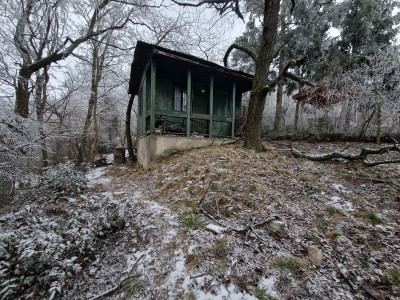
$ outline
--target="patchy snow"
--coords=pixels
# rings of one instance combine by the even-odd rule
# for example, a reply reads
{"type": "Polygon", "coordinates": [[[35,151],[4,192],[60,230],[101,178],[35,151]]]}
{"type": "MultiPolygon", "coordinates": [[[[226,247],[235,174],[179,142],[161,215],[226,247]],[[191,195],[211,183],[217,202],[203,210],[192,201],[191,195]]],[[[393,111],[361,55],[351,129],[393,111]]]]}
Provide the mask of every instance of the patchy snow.
{"type": "Polygon", "coordinates": [[[332,183],[332,187],[337,191],[343,193],[349,193],[349,192],[343,185],[338,183],[334,183],[333,185],[332,183]]]}
{"type": "Polygon", "coordinates": [[[336,196],[332,196],[330,202],[328,202],[328,205],[334,206],[336,208],[346,211],[354,211],[353,204],[349,201],[344,200],[340,197],[336,196]]]}
{"type": "Polygon", "coordinates": [[[271,277],[266,277],[261,280],[258,286],[261,289],[263,289],[267,292],[266,293],[273,297],[280,299],[281,298],[278,294],[274,289],[274,287],[278,279],[274,276],[269,276],[271,277]]]}
{"type": "Polygon", "coordinates": [[[97,184],[106,184],[110,182],[111,182],[111,178],[102,178],[104,175],[107,167],[101,167],[97,168],[94,168],[89,170],[86,175],[87,182],[87,186],[90,187],[92,187],[97,184]]]}
{"type": "Polygon", "coordinates": [[[104,174],[104,168],[96,169],[88,176],[94,185],[102,183],[121,201],[128,204],[133,216],[127,223],[126,229],[105,247],[95,266],[87,266],[92,271],[84,271],[85,276],[65,299],[80,299],[98,295],[115,286],[131,269],[131,274],[138,274],[143,285],[141,291],[129,298],[122,288],[113,295],[111,299],[188,299],[191,294],[202,300],[213,299],[257,299],[252,293],[257,288],[278,299],[365,299],[364,287],[381,294],[382,298],[398,299],[399,294],[396,290],[382,291],[379,280],[398,263],[399,247],[392,242],[398,229],[397,223],[393,222],[398,213],[398,205],[391,200],[384,203],[378,193],[380,186],[341,178],[344,172],[354,172],[346,168],[336,172],[335,165],[296,160],[277,150],[261,154],[253,153],[234,146],[197,150],[170,157],[147,172],[119,167],[113,177],[104,174]],[[269,219],[276,214],[285,226],[283,232],[273,232],[268,225],[251,229],[245,234],[230,231],[224,232],[224,228],[245,228],[269,219]],[[274,261],[280,257],[297,259],[305,265],[299,273],[293,273],[289,270],[279,270],[274,267],[274,261]],[[324,264],[318,268],[310,266],[304,245],[318,244],[324,256],[324,264]],[[188,229],[181,224],[184,211],[192,209],[201,222],[200,227],[188,229]],[[389,222],[382,225],[374,225],[361,213],[372,211],[389,222]],[[192,207],[202,197],[204,208],[217,217],[212,221],[192,207]],[[323,209],[328,204],[340,209],[347,214],[331,214],[323,209]],[[210,183],[218,183],[218,192],[210,191],[205,195],[201,192],[206,190],[210,183]],[[339,269],[352,281],[357,289],[350,289],[339,269]],[[372,268],[367,269],[361,265],[359,257],[367,259],[372,268]],[[186,187],[198,185],[200,194],[186,187]],[[374,271],[378,266],[383,276],[379,277],[374,271]],[[213,229],[217,234],[212,234],[205,229],[213,229]],[[125,177],[128,172],[136,176],[125,177]],[[389,231],[386,224],[394,227],[389,231]]]}
{"type": "Polygon", "coordinates": [[[194,293],[196,296],[196,300],[256,300],[257,298],[249,294],[245,293],[239,292],[235,286],[231,284],[227,287],[226,287],[222,285],[217,288],[215,294],[213,294],[210,292],[206,293],[203,291],[195,291],[194,293]]]}

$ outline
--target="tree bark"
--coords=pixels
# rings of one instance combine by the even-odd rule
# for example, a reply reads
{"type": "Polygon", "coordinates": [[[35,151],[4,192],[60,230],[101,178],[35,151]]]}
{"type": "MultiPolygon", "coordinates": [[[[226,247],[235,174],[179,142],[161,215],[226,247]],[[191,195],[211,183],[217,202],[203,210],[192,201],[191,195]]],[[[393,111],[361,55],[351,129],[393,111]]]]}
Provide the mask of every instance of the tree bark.
{"type": "Polygon", "coordinates": [[[297,101],[296,103],[295,118],[294,125],[294,129],[297,130],[298,128],[299,118],[300,102],[301,101],[297,101]]]}
{"type": "MultiPolygon", "coordinates": [[[[276,105],[275,119],[274,124],[274,131],[280,131],[282,128],[283,122],[283,93],[284,85],[282,81],[278,84],[277,92],[276,105]]],[[[280,31],[281,36],[284,36],[286,32],[286,25],[285,21],[286,13],[286,5],[282,5],[280,24],[281,28],[280,31]]],[[[280,52],[279,63],[279,73],[281,74],[284,70],[285,64],[284,66],[285,55],[283,50],[282,48],[280,52]]]]}
{"type": "Polygon", "coordinates": [[[381,130],[382,124],[382,101],[379,101],[377,104],[377,131],[376,142],[379,146],[381,143],[381,134],[382,128],[381,130]]]}
{"type": "Polygon", "coordinates": [[[30,96],[29,85],[29,81],[32,75],[32,73],[28,68],[22,67],[21,68],[19,72],[18,79],[18,81],[16,91],[15,113],[16,113],[22,117],[27,118],[29,115],[29,100],[30,96]]]}
{"type": "Polygon", "coordinates": [[[94,134],[93,139],[93,144],[91,149],[90,162],[90,166],[94,166],[94,162],[96,158],[98,145],[98,132],[97,113],[97,101],[98,99],[97,94],[97,90],[96,88],[96,93],[93,110],[93,130],[94,134]]]}
{"type": "Polygon", "coordinates": [[[46,144],[45,140],[46,136],[45,135],[45,131],[43,127],[43,121],[45,108],[47,101],[47,85],[49,81],[48,68],[49,67],[45,67],[42,74],[38,74],[37,79],[35,85],[36,89],[35,98],[35,103],[37,118],[40,123],[39,134],[40,132],[41,142],[42,160],[44,168],[48,166],[48,153],[46,144]]]}
{"type": "Polygon", "coordinates": [[[96,67],[97,63],[96,61],[98,56],[97,49],[97,45],[94,45],[92,56],[92,63],[91,86],[91,92],[89,100],[87,113],[86,116],[82,134],[81,139],[79,155],[78,160],[78,164],[82,163],[87,160],[88,156],[88,152],[87,147],[88,142],[89,128],[92,120],[94,104],[97,96],[96,77],[96,67]]]}
{"type": "Polygon", "coordinates": [[[128,154],[129,154],[128,158],[128,162],[132,164],[135,160],[135,158],[133,146],[132,137],[130,128],[131,124],[131,113],[134,99],[134,95],[131,95],[128,104],[126,114],[125,129],[125,133],[127,141],[128,154]]]}
{"type": "Polygon", "coordinates": [[[251,93],[246,124],[246,129],[244,143],[244,147],[260,152],[263,150],[261,135],[262,117],[265,105],[266,96],[263,92],[264,87],[267,86],[269,74],[270,66],[272,62],[274,53],[274,47],[276,42],[280,5],[280,0],[264,0],[264,12],[262,40],[260,51],[258,55],[251,93]]]}

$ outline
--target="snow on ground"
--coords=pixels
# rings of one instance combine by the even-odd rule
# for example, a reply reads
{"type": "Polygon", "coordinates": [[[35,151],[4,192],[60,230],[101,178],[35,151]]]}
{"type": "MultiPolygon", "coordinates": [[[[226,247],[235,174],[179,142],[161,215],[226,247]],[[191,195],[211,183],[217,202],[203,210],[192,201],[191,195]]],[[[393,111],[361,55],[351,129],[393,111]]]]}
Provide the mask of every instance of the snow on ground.
{"type": "MultiPolygon", "coordinates": [[[[82,278],[78,278],[64,299],[89,299],[109,289],[118,287],[109,298],[114,299],[257,299],[399,299],[400,295],[393,273],[400,268],[400,257],[398,212],[399,208],[393,188],[387,185],[373,183],[368,179],[355,180],[354,174],[361,178],[367,174],[363,168],[341,162],[324,164],[294,159],[289,153],[279,151],[278,147],[271,147],[269,152],[259,155],[236,146],[196,150],[177,154],[159,163],[149,172],[123,166],[101,168],[88,173],[92,190],[112,191],[116,199],[129,203],[133,218],[127,221],[126,228],[108,240],[94,262],[85,270],[82,278]],[[321,266],[313,265],[306,250],[311,244],[321,250],[323,257],[321,266]],[[259,227],[247,227],[272,218],[277,215],[279,222],[259,227]],[[248,229],[242,233],[220,230],[219,228],[248,229]],[[134,278],[120,285],[121,280],[127,276],[134,278]],[[216,234],[204,229],[207,224],[216,234]],[[190,229],[186,225],[189,221],[193,223],[190,229]],[[215,219],[206,218],[206,214],[215,219]]],[[[384,168],[373,169],[382,178],[389,172],[384,168]]],[[[400,170],[395,167],[390,172],[399,179],[400,170]]]]}
{"type": "Polygon", "coordinates": [[[87,182],[87,186],[89,187],[93,187],[96,185],[101,184],[105,184],[111,182],[111,178],[108,178],[104,177],[105,172],[107,167],[102,167],[98,168],[91,169],[87,172],[86,176],[87,182]]]}

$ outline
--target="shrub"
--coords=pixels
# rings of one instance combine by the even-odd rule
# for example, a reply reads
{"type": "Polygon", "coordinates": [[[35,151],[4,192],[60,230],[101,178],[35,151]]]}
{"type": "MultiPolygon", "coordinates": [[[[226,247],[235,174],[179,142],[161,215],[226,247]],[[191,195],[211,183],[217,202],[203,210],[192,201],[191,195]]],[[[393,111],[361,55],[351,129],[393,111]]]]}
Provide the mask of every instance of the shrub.
{"type": "Polygon", "coordinates": [[[48,216],[37,203],[13,213],[3,216],[0,221],[0,299],[14,299],[29,294],[34,298],[47,299],[55,299],[63,294],[63,290],[67,288],[75,275],[80,273],[86,263],[95,258],[95,254],[101,246],[101,241],[98,237],[104,237],[109,233],[122,229],[125,224],[126,210],[124,205],[114,200],[112,193],[105,193],[86,198],[82,197],[84,203],[79,203],[79,207],[64,207],[65,214],[48,216]]]}
{"type": "Polygon", "coordinates": [[[65,162],[67,163],[60,164],[46,168],[43,173],[36,176],[33,186],[30,186],[28,190],[21,195],[24,200],[29,198],[35,200],[41,197],[46,197],[55,198],[68,195],[76,195],[86,188],[86,183],[85,172],[75,167],[72,162],[65,162]]]}

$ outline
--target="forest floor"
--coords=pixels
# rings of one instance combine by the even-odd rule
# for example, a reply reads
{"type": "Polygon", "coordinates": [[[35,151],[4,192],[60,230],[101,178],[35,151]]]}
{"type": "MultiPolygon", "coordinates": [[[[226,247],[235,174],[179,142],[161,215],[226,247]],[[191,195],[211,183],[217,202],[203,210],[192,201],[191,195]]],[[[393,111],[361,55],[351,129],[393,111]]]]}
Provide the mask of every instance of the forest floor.
{"type": "MultiPolygon", "coordinates": [[[[327,162],[316,162],[293,158],[287,141],[266,144],[267,152],[257,153],[244,149],[240,144],[206,148],[176,153],[160,161],[148,172],[138,167],[110,166],[92,170],[88,175],[90,185],[84,195],[112,192],[117,200],[127,203],[131,212],[125,228],[106,239],[97,259],[85,268],[81,277],[77,277],[64,299],[93,299],[102,294],[98,299],[339,299],[400,299],[400,165],[386,165],[368,168],[357,162],[338,160],[327,162]]],[[[361,147],[377,145],[354,143],[317,143],[297,142],[294,146],[303,151],[322,153],[345,148],[347,152],[359,153],[361,147]]]]}

